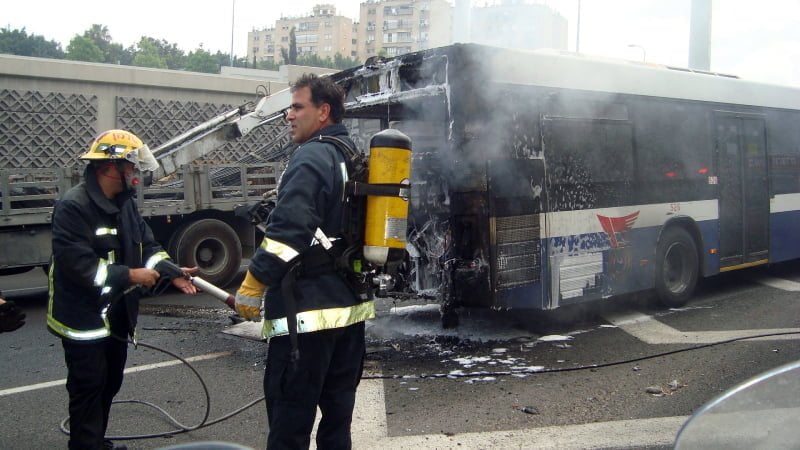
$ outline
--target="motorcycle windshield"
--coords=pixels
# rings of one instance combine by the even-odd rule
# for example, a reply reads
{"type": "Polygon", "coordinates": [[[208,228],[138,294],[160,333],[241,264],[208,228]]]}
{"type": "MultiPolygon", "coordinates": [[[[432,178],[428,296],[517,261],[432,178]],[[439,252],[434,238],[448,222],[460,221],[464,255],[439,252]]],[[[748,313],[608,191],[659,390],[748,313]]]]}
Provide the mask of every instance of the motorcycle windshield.
{"type": "Polygon", "coordinates": [[[797,448],[800,438],[800,360],[765,372],[730,389],[706,404],[693,414],[679,431],[675,443],[675,449],[762,449],[797,448]]]}

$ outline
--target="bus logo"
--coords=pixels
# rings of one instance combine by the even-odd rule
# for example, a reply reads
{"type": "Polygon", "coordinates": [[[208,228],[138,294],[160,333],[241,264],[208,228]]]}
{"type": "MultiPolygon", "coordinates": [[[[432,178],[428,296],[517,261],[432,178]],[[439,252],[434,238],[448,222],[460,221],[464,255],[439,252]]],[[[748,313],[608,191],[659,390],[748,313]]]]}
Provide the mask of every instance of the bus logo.
{"type": "Polygon", "coordinates": [[[623,247],[627,244],[625,238],[628,231],[631,230],[639,215],[639,211],[637,211],[628,215],[620,217],[612,217],[597,215],[597,217],[604,231],[608,237],[612,248],[618,248],[623,247]]]}

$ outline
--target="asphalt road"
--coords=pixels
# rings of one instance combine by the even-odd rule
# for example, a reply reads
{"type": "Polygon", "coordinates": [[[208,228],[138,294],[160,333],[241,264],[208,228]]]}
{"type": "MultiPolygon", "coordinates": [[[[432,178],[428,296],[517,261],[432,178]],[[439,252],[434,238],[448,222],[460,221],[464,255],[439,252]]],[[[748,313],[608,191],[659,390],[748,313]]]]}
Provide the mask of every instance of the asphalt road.
{"type": "MultiPolygon", "coordinates": [[[[734,342],[657,357],[650,356],[741,336],[800,330],[800,264],[785,264],[763,269],[741,271],[703,282],[695,299],[685,308],[670,310],[659,307],[644,294],[546,314],[463,310],[458,330],[440,330],[435,307],[381,301],[379,317],[369,324],[367,369],[359,391],[353,429],[355,448],[669,448],[680,426],[699,407],[727,389],[763,371],[800,358],[800,334],[734,342]]],[[[0,290],[23,306],[29,322],[17,332],[0,335],[0,411],[0,448],[65,448],[67,438],[59,430],[59,423],[67,414],[67,397],[63,382],[66,373],[59,341],[45,330],[46,280],[40,270],[12,277],[0,277],[0,290]]],[[[211,420],[261,397],[265,343],[239,336],[254,332],[247,324],[231,328],[229,313],[221,304],[205,295],[189,297],[170,294],[145,301],[138,331],[140,340],[198,360],[193,363],[209,387],[211,402],[211,420]]],[[[159,404],[187,426],[201,422],[205,411],[204,395],[199,382],[184,365],[169,365],[172,358],[142,346],[129,350],[129,373],[118,399],[139,399],[159,404]]],[[[222,440],[263,449],[266,437],[266,414],[262,401],[238,415],[209,427],[167,438],[128,440],[129,448],[145,449],[206,440],[222,440]]],[[[173,427],[160,414],[142,405],[122,404],[113,407],[109,434],[134,435],[167,431],[173,427]]]]}

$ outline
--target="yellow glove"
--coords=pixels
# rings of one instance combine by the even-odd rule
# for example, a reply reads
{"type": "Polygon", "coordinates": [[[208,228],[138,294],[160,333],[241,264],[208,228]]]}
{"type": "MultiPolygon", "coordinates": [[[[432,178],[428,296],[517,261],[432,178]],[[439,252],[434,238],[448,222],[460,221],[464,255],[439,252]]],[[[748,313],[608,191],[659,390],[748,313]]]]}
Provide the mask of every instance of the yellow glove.
{"type": "Polygon", "coordinates": [[[242,284],[235,295],[235,310],[243,319],[256,322],[261,320],[261,309],[263,296],[266,290],[266,286],[257,280],[248,270],[242,284]]]}

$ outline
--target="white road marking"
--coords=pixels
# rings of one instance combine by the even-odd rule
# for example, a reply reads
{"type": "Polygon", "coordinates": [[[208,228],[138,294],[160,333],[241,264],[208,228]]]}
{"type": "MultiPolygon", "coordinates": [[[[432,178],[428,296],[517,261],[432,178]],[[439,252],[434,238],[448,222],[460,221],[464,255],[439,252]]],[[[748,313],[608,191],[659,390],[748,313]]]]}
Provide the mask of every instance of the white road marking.
{"type": "MultiPolygon", "coordinates": [[[[64,385],[66,384],[66,378],[54,381],[46,382],[0,390],[0,397],[10,395],[41,389],[64,385]]],[[[172,360],[163,362],[133,367],[127,369],[123,372],[127,374],[149,370],[183,364],[178,360],[172,360]]],[[[192,362],[214,359],[231,355],[232,351],[213,353],[186,358],[187,361],[192,362]]]]}
{"type": "Polygon", "coordinates": [[[793,281],[785,279],[767,276],[753,276],[752,280],[760,284],[778,289],[791,292],[800,292],[800,283],[793,281]]]}
{"type": "Polygon", "coordinates": [[[661,322],[651,316],[636,312],[605,316],[607,321],[647,344],[700,344],[713,343],[740,337],[754,336],[765,334],[792,332],[797,334],[757,338],[751,340],[795,340],[800,339],[800,328],[757,329],[714,331],[680,331],[661,322]]]}
{"type": "MultiPolygon", "coordinates": [[[[548,448],[559,449],[580,448],[641,447],[659,445],[671,445],[678,431],[688,416],[641,419],[523,429],[483,432],[461,433],[450,436],[442,434],[428,434],[404,436],[388,436],[383,382],[379,380],[362,380],[358,390],[352,428],[353,448],[401,449],[412,448],[456,448],[460,449],[479,448],[548,448]]],[[[315,448],[314,439],[311,446],[315,448]]]]}

